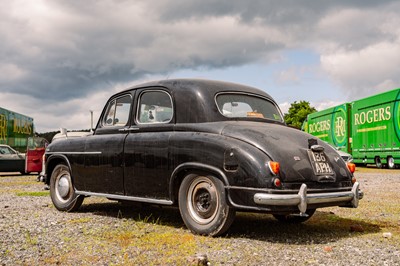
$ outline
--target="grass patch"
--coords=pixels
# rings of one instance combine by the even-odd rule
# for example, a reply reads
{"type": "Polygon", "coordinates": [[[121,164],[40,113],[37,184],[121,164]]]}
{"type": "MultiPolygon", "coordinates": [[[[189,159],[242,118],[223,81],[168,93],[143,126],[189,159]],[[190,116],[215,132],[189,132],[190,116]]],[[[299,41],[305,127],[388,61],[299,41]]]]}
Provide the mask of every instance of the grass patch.
{"type": "Polygon", "coordinates": [[[16,196],[26,197],[24,196],[37,197],[43,197],[47,196],[46,197],[50,195],[49,191],[38,191],[30,192],[26,191],[24,192],[16,192],[16,194],[15,192],[16,196]]]}
{"type": "Polygon", "coordinates": [[[69,224],[76,224],[87,223],[92,221],[92,218],[86,217],[81,217],[83,218],[73,219],[68,221],[69,224]]]}
{"type": "Polygon", "coordinates": [[[64,242],[63,250],[53,250],[54,256],[42,258],[44,262],[50,264],[71,264],[72,261],[79,261],[84,265],[95,264],[101,261],[108,261],[108,265],[191,265],[190,258],[197,254],[204,246],[208,247],[220,240],[206,237],[193,235],[189,231],[161,225],[154,223],[147,216],[141,221],[135,221],[131,219],[116,219],[115,223],[105,225],[98,227],[94,227],[91,225],[77,225],[80,221],[85,222],[85,219],[75,219],[70,221],[68,226],[79,227],[81,232],[79,239],[70,240],[65,234],[69,233],[65,231],[61,237],[64,242]],[[111,258],[103,253],[104,248],[108,250],[107,254],[112,254],[111,258]]]}
{"type": "Polygon", "coordinates": [[[356,169],[356,173],[376,173],[378,172],[390,174],[392,173],[393,174],[399,173],[399,170],[397,169],[379,169],[373,166],[363,167],[365,166],[357,166],[356,169]]]}
{"type": "Polygon", "coordinates": [[[182,233],[165,226],[137,222],[132,224],[132,222],[126,222],[123,227],[113,230],[104,230],[99,240],[110,242],[119,247],[120,255],[123,259],[123,264],[135,264],[142,265],[147,264],[151,261],[155,265],[184,265],[187,263],[186,258],[195,254],[198,249],[199,241],[202,237],[196,236],[188,232],[182,233]]]}
{"type": "Polygon", "coordinates": [[[18,180],[14,181],[4,181],[0,182],[0,186],[4,187],[8,187],[23,186],[28,186],[38,184],[38,182],[34,181],[21,181],[18,180]]]}
{"type": "Polygon", "coordinates": [[[25,237],[26,239],[26,241],[29,245],[34,246],[32,245],[37,245],[38,243],[38,239],[37,237],[33,237],[29,231],[27,229],[25,237]]]}

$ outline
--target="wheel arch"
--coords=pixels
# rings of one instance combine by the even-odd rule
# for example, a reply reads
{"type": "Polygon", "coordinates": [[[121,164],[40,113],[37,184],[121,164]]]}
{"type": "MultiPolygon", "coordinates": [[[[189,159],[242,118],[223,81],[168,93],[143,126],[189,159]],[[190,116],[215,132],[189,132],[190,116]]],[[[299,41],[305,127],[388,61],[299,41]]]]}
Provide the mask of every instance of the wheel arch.
{"type": "Polygon", "coordinates": [[[202,163],[191,162],[189,163],[184,163],[176,167],[173,172],[171,176],[169,187],[170,199],[175,203],[178,201],[179,187],[185,177],[190,173],[195,173],[207,175],[212,175],[221,180],[225,187],[229,184],[228,180],[224,172],[220,169],[214,166],[209,165],[202,163]]]}
{"type": "Polygon", "coordinates": [[[49,185],[50,183],[50,179],[53,172],[53,171],[58,164],[65,164],[70,170],[71,172],[71,167],[70,163],[68,159],[65,155],[59,154],[55,155],[52,155],[47,159],[46,164],[46,178],[45,183],[49,185]]]}

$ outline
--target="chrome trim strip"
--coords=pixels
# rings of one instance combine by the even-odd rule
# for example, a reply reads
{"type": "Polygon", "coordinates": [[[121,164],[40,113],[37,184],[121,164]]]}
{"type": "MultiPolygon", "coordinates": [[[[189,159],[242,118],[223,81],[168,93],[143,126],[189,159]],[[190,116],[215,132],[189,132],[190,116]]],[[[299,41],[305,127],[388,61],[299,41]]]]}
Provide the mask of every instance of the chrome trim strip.
{"type": "Polygon", "coordinates": [[[68,154],[72,155],[87,154],[102,154],[102,152],[100,151],[95,151],[93,152],[46,152],[46,154],[68,154]]]}
{"type": "Polygon", "coordinates": [[[117,130],[120,132],[126,132],[137,131],[141,129],[137,127],[130,127],[128,128],[124,128],[117,130]]]}
{"type": "Polygon", "coordinates": [[[105,197],[111,199],[121,200],[134,201],[148,203],[164,205],[172,205],[173,203],[172,201],[168,200],[157,199],[145,198],[130,196],[112,194],[100,193],[81,191],[77,191],[76,189],[75,193],[79,195],[88,196],[92,196],[105,197]]]}
{"type": "Polygon", "coordinates": [[[305,213],[308,204],[333,203],[343,202],[344,203],[350,203],[353,208],[358,207],[358,201],[363,198],[363,192],[359,190],[359,184],[357,181],[353,186],[351,191],[308,194],[307,193],[307,184],[302,184],[300,189],[297,194],[279,194],[257,193],[254,195],[253,199],[256,204],[264,205],[277,206],[297,206],[301,213],[305,213]]]}

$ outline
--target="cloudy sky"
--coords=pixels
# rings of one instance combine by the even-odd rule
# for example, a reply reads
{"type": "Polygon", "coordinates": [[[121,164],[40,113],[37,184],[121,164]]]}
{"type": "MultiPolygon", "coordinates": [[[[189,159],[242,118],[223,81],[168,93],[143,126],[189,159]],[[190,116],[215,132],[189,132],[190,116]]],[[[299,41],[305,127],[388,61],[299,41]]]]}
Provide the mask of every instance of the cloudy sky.
{"type": "Polygon", "coordinates": [[[111,95],[128,87],[145,81],[169,78],[203,78],[230,81],[255,86],[268,92],[274,97],[284,111],[295,101],[306,100],[313,106],[320,109],[400,87],[400,1],[351,0],[341,1],[284,0],[276,1],[211,0],[193,1],[185,0],[135,1],[111,0],[59,1],[55,0],[41,1],[0,0],[0,106],[33,117],[37,132],[55,131],[62,127],[73,129],[90,128],[90,110],[94,111],[96,121],[106,101],[111,95]]]}

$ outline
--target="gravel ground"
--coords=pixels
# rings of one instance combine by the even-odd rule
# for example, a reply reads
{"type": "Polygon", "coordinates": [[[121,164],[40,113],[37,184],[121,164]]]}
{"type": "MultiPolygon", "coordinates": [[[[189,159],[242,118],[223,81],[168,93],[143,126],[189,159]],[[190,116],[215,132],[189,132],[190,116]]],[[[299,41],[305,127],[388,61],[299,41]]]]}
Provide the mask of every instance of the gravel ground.
{"type": "Polygon", "coordinates": [[[227,236],[218,238],[213,238],[193,235],[185,228],[177,209],[134,205],[125,205],[99,198],[87,198],[79,211],[74,213],[63,213],[56,210],[53,206],[47,191],[43,190],[43,184],[36,182],[36,176],[25,176],[0,174],[0,265],[196,265],[207,261],[209,265],[400,265],[400,206],[398,194],[400,187],[400,170],[395,171],[371,169],[360,169],[355,174],[366,194],[358,209],[336,208],[319,209],[309,222],[299,225],[288,225],[279,223],[273,219],[271,215],[239,213],[227,236]]]}

